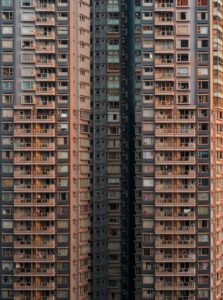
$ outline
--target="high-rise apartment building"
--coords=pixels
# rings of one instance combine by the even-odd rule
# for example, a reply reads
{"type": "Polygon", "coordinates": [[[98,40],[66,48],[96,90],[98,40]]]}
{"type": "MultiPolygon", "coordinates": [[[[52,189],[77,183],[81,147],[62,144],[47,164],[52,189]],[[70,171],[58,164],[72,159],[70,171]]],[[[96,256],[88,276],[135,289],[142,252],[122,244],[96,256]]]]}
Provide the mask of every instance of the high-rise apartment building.
{"type": "Polygon", "coordinates": [[[0,60],[1,70],[0,75],[1,135],[1,229],[0,248],[0,299],[26,300],[89,299],[90,285],[90,223],[90,125],[90,11],[89,0],[79,1],[57,0],[1,0],[0,5],[1,48],[0,60]]]}
{"type": "Polygon", "coordinates": [[[141,299],[174,300],[222,299],[222,165],[222,40],[222,20],[223,6],[222,1],[196,0],[144,0],[129,1],[110,0],[106,1],[92,1],[92,70],[93,83],[92,88],[94,141],[93,162],[94,221],[93,254],[93,285],[94,299],[141,299]]]}
{"type": "Polygon", "coordinates": [[[0,173],[0,204],[0,299],[7,300],[139,300],[144,299],[167,300],[192,300],[223,299],[223,233],[223,166],[223,4],[222,0],[7,0],[0,0],[0,7],[0,173]]]}

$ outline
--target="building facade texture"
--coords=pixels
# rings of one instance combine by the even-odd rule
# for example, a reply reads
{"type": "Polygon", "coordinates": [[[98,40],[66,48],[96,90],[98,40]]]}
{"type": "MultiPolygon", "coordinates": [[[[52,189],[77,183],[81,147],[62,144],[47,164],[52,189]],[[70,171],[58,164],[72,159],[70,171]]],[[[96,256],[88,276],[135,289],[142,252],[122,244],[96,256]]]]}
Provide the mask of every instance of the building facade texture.
{"type": "Polygon", "coordinates": [[[0,219],[0,299],[7,300],[91,300],[135,300],[145,299],[170,300],[223,299],[223,265],[222,261],[223,195],[223,6],[223,0],[15,0],[0,0],[0,142],[1,146],[0,165],[0,219]]]}

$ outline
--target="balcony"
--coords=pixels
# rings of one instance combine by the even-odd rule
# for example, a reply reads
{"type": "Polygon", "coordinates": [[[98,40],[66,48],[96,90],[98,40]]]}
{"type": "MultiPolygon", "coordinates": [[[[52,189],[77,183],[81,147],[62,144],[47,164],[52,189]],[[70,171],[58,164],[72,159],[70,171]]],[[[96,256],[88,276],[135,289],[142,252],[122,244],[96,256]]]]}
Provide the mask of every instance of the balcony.
{"type": "Polygon", "coordinates": [[[55,248],[55,242],[53,241],[46,241],[42,240],[34,241],[26,241],[20,240],[22,241],[14,241],[14,247],[17,248],[21,249],[25,248],[29,249],[36,248],[47,248],[45,249],[51,248],[55,248]]]}
{"type": "Polygon", "coordinates": [[[195,137],[196,134],[196,130],[192,128],[156,128],[155,132],[157,136],[182,136],[189,137],[187,136],[195,137]]]}
{"type": "Polygon", "coordinates": [[[37,26],[54,26],[55,24],[55,19],[53,18],[39,15],[38,17],[37,15],[36,21],[37,22],[35,22],[37,26]]]}
{"type": "Polygon", "coordinates": [[[174,95],[174,87],[172,86],[162,86],[158,85],[160,86],[155,86],[155,91],[156,95],[174,95]]]}
{"type": "Polygon", "coordinates": [[[15,254],[14,257],[14,261],[19,262],[47,262],[52,263],[50,262],[55,262],[55,256],[54,254],[44,255],[35,255],[15,254]]]}
{"type": "Polygon", "coordinates": [[[33,192],[55,192],[55,185],[51,184],[52,185],[35,185],[31,184],[29,185],[14,185],[14,191],[17,192],[19,191],[24,192],[28,191],[33,192]]]}
{"type": "Polygon", "coordinates": [[[52,45],[40,44],[42,43],[37,43],[36,48],[36,53],[41,53],[45,54],[49,53],[50,54],[54,54],[55,52],[55,47],[52,43],[52,45]]]}
{"type": "Polygon", "coordinates": [[[37,73],[36,76],[36,81],[48,82],[49,81],[55,81],[55,74],[53,73],[37,73]]]}
{"type": "Polygon", "coordinates": [[[157,195],[155,205],[158,207],[164,207],[162,206],[171,207],[195,207],[196,205],[196,200],[193,198],[188,197],[188,198],[183,199],[179,197],[170,198],[162,198],[158,196],[157,195]]]}
{"type": "Polygon", "coordinates": [[[15,143],[14,146],[14,150],[17,151],[49,151],[54,151],[55,149],[55,144],[53,143],[15,143]]]}
{"type": "Polygon", "coordinates": [[[178,143],[169,141],[167,142],[162,142],[164,143],[156,142],[155,145],[156,149],[165,150],[180,151],[195,150],[196,148],[196,144],[194,143],[178,143]]]}
{"type": "Polygon", "coordinates": [[[164,11],[166,12],[170,12],[168,11],[172,12],[174,11],[174,7],[173,2],[166,0],[168,1],[164,0],[159,0],[161,1],[157,1],[155,4],[155,11],[159,11],[164,12],[164,11]]]}
{"type": "Polygon", "coordinates": [[[155,32],[155,39],[159,39],[164,40],[174,39],[174,33],[173,29],[168,29],[168,31],[165,27],[164,29],[156,29],[155,32]]]}
{"type": "Polygon", "coordinates": [[[15,170],[14,173],[14,177],[17,178],[31,178],[29,177],[36,178],[47,178],[45,179],[51,178],[55,178],[55,173],[52,169],[52,171],[39,171],[23,170],[15,170]]]}
{"type": "Polygon", "coordinates": [[[172,14],[164,15],[165,14],[161,14],[155,17],[155,24],[156,26],[160,25],[169,26],[171,25],[172,27],[174,24],[174,19],[172,14]]]}
{"type": "Polygon", "coordinates": [[[36,94],[41,95],[54,95],[55,93],[55,88],[53,87],[48,86],[48,87],[41,86],[37,86],[36,89],[36,94]]]}
{"type": "Polygon", "coordinates": [[[36,34],[35,36],[37,40],[55,40],[56,34],[55,36],[55,32],[52,32],[48,31],[50,32],[40,31],[36,30],[36,34]]]}
{"type": "Polygon", "coordinates": [[[33,133],[35,136],[44,137],[49,137],[47,136],[51,137],[54,137],[55,135],[55,129],[45,129],[41,128],[43,129],[35,129],[34,128],[33,133]]]}
{"type": "Polygon", "coordinates": [[[169,109],[173,108],[173,100],[156,100],[155,102],[155,106],[156,108],[169,109]]]}
{"type": "Polygon", "coordinates": [[[156,254],[155,258],[156,262],[189,262],[195,262],[196,260],[196,255],[195,253],[181,254],[176,254],[172,255],[171,253],[169,254],[156,254]]]}
{"type": "Polygon", "coordinates": [[[176,116],[175,116],[172,114],[160,114],[156,113],[155,118],[156,122],[159,123],[190,123],[194,123],[195,121],[195,115],[176,116]]]}
{"type": "Polygon", "coordinates": [[[15,195],[14,200],[14,206],[22,207],[39,206],[48,207],[55,206],[55,199],[53,198],[45,199],[47,198],[35,199],[28,199],[20,198],[19,196],[15,195]]]}
{"type": "Polygon", "coordinates": [[[156,290],[171,290],[169,291],[176,290],[195,290],[196,287],[195,282],[172,282],[158,281],[158,279],[155,285],[156,290]]]}
{"type": "Polygon", "coordinates": [[[155,159],[157,165],[164,164],[170,164],[183,165],[192,164],[192,165],[196,163],[196,158],[192,156],[188,157],[175,157],[177,156],[172,157],[160,156],[157,155],[155,159]]]}
{"type": "MultiPolygon", "coordinates": [[[[55,286],[54,282],[40,282],[36,283],[26,282],[14,282],[14,289],[17,290],[54,290],[55,288],[55,286]]],[[[21,300],[21,298],[19,299],[21,300]]]]}
{"type": "Polygon", "coordinates": [[[35,8],[36,11],[39,12],[54,12],[55,10],[55,5],[53,3],[43,2],[37,2],[35,8]]]}
{"type": "Polygon", "coordinates": [[[36,63],[36,67],[55,67],[55,60],[53,59],[49,59],[45,58],[47,59],[37,59],[36,63]]]}
{"type": "Polygon", "coordinates": [[[165,67],[174,68],[174,62],[173,58],[169,58],[165,57],[166,58],[161,57],[160,59],[160,57],[156,57],[155,60],[155,65],[156,67],[160,67],[164,68],[165,67]]]}
{"type": "Polygon", "coordinates": [[[15,212],[14,215],[14,220],[24,220],[24,219],[28,221],[29,220],[55,220],[55,213],[53,212],[46,213],[48,212],[42,213],[38,213],[32,212],[34,213],[28,212],[15,212]]]}
{"type": "Polygon", "coordinates": [[[52,226],[48,226],[42,227],[44,226],[38,227],[34,227],[20,226],[16,226],[14,229],[14,234],[22,234],[20,235],[27,234],[55,234],[55,228],[52,226]]]}
{"type": "Polygon", "coordinates": [[[37,116],[33,115],[28,115],[18,114],[14,116],[14,122],[17,123],[26,123],[26,122],[31,123],[38,122],[36,123],[49,122],[55,122],[55,118],[54,115],[49,115],[37,114],[37,116]]]}
{"type": "Polygon", "coordinates": [[[162,81],[174,81],[174,77],[173,73],[169,72],[156,72],[155,75],[155,80],[162,81]]]}
{"type": "Polygon", "coordinates": [[[192,221],[196,219],[196,214],[193,212],[186,213],[182,212],[157,212],[155,217],[157,221],[158,220],[176,220],[183,221],[192,220],[192,221]]]}
{"type": "Polygon", "coordinates": [[[185,170],[179,171],[173,170],[175,171],[167,170],[156,170],[155,174],[156,176],[156,178],[165,178],[167,179],[171,177],[178,178],[195,178],[196,176],[196,171],[192,170],[185,170]]]}
{"type": "Polygon", "coordinates": [[[53,101],[45,101],[37,100],[36,103],[35,103],[38,109],[40,108],[47,109],[54,109],[55,107],[55,102],[53,101]]]}
{"type": "Polygon", "coordinates": [[[196,229],[195,226],[172,226],[158,225],[157,227],[156,225],[155,232],[157,234],[172,234],[170,235],[177,234],[194,234],[196,233],[196,229]]]}
{"type": "Polygon", "coordinates": [[[156,276],[195,276],[196,272],[196,269],[194,268],[163,268],[159,267],[161,268],[156,268],[156,276]]]}
{"type": "Polygon", "coordinates": [[[196,241],[194,240],[178,240],[180,241],[174,240],[165,240],[157,239],[155,243],[157,248],[162,248],[160,249],[166,248],[170,248],[170,249],[174,248],[178,248],[182,249],[187,248],[191,248],[195,249],[196,247],[196,241]]]}
{"type": "Polygon", "coordinates": [[[170,193],[179,192],[188,192],[186,193],[196,192],[196,185],[194,184],[156,184],[155,188],[156,190],[156,192],[172,192],[170,193]]]}

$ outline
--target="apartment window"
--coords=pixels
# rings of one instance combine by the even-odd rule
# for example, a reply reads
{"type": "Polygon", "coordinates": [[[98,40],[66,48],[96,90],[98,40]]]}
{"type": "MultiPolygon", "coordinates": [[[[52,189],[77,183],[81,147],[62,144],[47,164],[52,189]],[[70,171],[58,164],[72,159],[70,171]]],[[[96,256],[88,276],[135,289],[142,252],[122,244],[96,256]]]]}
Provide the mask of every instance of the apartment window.
{"type": "Polygon", "coordinates": [[[2,70],[2,76],[12,76],[13,74],[13,68],[11,67],[3,67],[2,70]]]}
{"type": "Polygon", "coordinates": [[[197,15],[197,19],[201,21],[208,20],[208,12],[198,12],[197,15]]]}
{"type": "Polygon", "coordinates": [[[33,5],[33,1],[35,0],[21,0],[21,6],[24,7],[32,7],[33,5]]]}
{"type": "Polygon", "coordinates": [[[209,213],[209,207],[207,206],[198,206],[198,214],[200,215],[207,216],[209,213]]]}
{"type": "Polygon", "coordinates": [[[154,158],[154,154],[153,151],[143,151],[143,159],[153,159],[154,158]]]}
{"type": "Polygon", "coordinates": [[[58,27],[57,31],[58,29],[58,34],[61,35],[67,35],[68,33],[68,27],[64,27],[66,26],[62,27],[58,27]]]}
{"type": "Polygon", "coordinates": [[[198,153],[198,157],[201,159],[208,159],[209,157],[209,152],[207,151],[199,151],[198,153]]]}
{"type": "Polygon", "coordinates": [[[209,290],[205,289],[199,289],[198,292],[198,298],[200,298],[205,299],[203,298],[208,299],[209,299],[209,290]]]}
{"type": "Polygon", "coordinates": [[[146,187],[153,187],[154,185],[154,179],[152,178],[143,178],[143,186],[146,187]]]}
{"type": "Polygon", "coordinates": [[[209,72],[207,67],[198,67],[198,76],[208,76],[208,74],[209,72]]]}
{"type": "Polygon", "coordinates": [[[5,48],[9,49],[13,48],[13,40],[7,39],[9,40],[3,39],[2,42],[2,48],[4,48],[5,50],[5,48]]]}
{"type": "Polygon", "coordinates": [[[31,67],[23,66],[21,71],[21,75],[25,77],[31,77],[35,75],[35,71],[34,67],[31,67]]]}
{"type": "Polygon", "coordinates": [[[187,25],[177,25],[176,32],[177,34],[184,35],[188,35],[190,31],[189,30],[189,26],[187,25]]]}
{"type": "Polygon", "coordinates": [[[208,26],[198,26],[198,34],[208,34],[208,26]]]}
{"type": "Polygon", "coordinates": [[[24,52],[26,53],[22,53],[22,62],[29,63],[34,62],[34,53],[32,52],[24,52]]]}
{"type": "Polygon", "coordinates": [[[189,67],[177,67],[177,76],[189,76],[189,67]]]}
{"type": "Polygon", "coordinates": [[[58,13],[58,20],[61,21],[67,21],[68,19],[68,13],[66,12],[62,12],[58,13]]]}
{"type": "Polygon", "coordinates": [[[57,221],[57,225],[59,229],[68,229],[69,227],[68,221],[66,220],[59,220],[61,221],[57,221]]]}
{"type": "Polygon", "coordinates": [[[5,21],[11,21],[13,18],[13,13],[10,11],[3,11],[2,14],[2,20],[5,21]]]}
{"type": "Polygon", "coordinates": [[[208,89],[209,87],[209,82],[207,81],[198,81],[198,89],[201,90],[208,89]]]}
{"type": "Polygon", "coordinates": [[[2,34],[5,35],[9,35],[13,34],[13,27],[11,26],[2,26],[2,34]]]}
{"type": "Polygon", "coordinates": [[[177,6],[181,7],[185,7],[189,6],[189,0],[177,0],[177,6]]]}
{"type": "Polygon", "coordinates": [[[13,62],[13,57],[12,53],[2,53],[2,62],[7,62],[8,63],[13,62]]]}
{"type": "Polygon", "coordinates": [[[205,104],[209,102],[209,95],[198,95],[198,102],[202,104],[205,104]]]}
{"type": "Polygon", "coordinates": [[[208,39],[198,39],[198,48],[207,48],[209,44],[208,41],[208,39]]]}
{"type": "Polygon", "coordinates": [[[198,6],[207,6],[208,4],[208,0],[198,0],[197,4],[198,2],[198,6]]]}
{"type": "Polygon", "coordinates": [[[34,21],[34,12],[22,12],[21,15],[21,20],[24,21],[34,21]]]}
{"type": "Polygon", "coordinates": [[[188,62],[189,60],[189,53],[178,53],[177,56],[177,62],[188,62]]]}
{"type": "Polygon", "coordinates": [[[23,35],[30,35],[35,33],[35,27],[32,25],[25,25],[27,26],[22,26],[22,30],[21,31],[23,35]]]}
{"type": "Polygon", "coordinates": [[[2,0],[2,7],[11,7],[13,3],[13,0],[2,0]]]}
{"type": "Polygon", "coordinates": [[[208,53],[198,53],[198,61],[201,62],[208,62],[209,57],[208,53]]]}
{"type": "Polygon", "coordinates": [[[57,242],[60,243],[67,243],[69,239],[68,235],[66,235],[58,234],[57,237],[57,242]]]}
{"type": "Polygon", "coordinates": [[[177,88],[180,90],[189,90],[189,81],[184,81],[182,82],[178,82],[177,84],[177,88]]]}
{"type": "Polygon", "coordinates": [[[24,90],[33,90],[34,88],[34,81],[22,81],[21,85],[21,89],[24,90]]]}
{"type": "Polygon", "coordinates": [[[182,94],[178,94],[180,95],[177,95],[177,103],[180,104],[189,104],[189,95],[182,94]]]}
{"type": "Polygon", "coordinates": [[[177,40],[177,48],[189,48],[189,40],[185,39],[179,39],[181,40],[177,40]]]}
{"type": "Polygon", "coordinates": [[[207,189],[209,185],[209,179],[207,178],[199,178],[198,182],[198,186],[202,188],[206,187],[207,189]]]}
{"type": "Polygon", "coordinates": [[[182,12],[177,12],[177,21],[188,21],[189,19],[189,13],[185,11],[180,11],[182,12]]]}

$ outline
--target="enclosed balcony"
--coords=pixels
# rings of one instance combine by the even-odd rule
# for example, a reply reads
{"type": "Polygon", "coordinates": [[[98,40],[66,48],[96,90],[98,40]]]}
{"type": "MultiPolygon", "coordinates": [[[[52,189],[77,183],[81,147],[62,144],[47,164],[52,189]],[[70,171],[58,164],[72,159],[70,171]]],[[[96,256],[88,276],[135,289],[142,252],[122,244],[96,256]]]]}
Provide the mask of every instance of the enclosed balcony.
{"type": "Polygon", "coordinates": [[[161,27],[160,25],[158,29],[157,27],[155,30],[155,39],[174,39],[174,31],[172,26],[169,27],[165,25],[166,26],[161,27]]]}
{"type": "Polygon", "coordinates": [[[55,10],[55,4],[51,1],[40,1],[42,0],[36,2],[35,10],[38,12],[54,12],[55,10]]]}
{"type": "Polygon", "coordinates": [[[155,7],[155,11],[159,11],[163,12],[165,11],[169,12],[173,12],[174,10],[173,0],[158,0],[157,2],[156,0],[155,7]]]}

